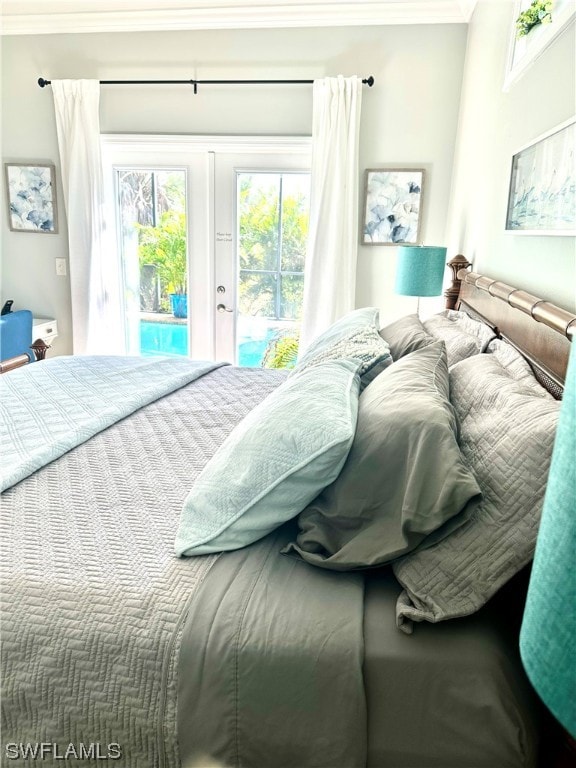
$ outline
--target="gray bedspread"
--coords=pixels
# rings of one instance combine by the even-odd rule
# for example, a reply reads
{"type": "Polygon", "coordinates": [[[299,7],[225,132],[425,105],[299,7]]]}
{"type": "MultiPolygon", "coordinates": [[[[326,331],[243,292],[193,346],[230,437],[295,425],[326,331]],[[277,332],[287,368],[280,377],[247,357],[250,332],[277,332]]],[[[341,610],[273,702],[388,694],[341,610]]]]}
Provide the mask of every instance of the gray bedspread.
{"type": "MultiPolygon", "coordinates": [[[[45,744],[42,765],[63,766],[62,754],[123,755],[117,763],[128,768],[166,768],[179,765],[179,737],[187,755],[211,752],[224,757],[230,766],[269,768],[286,765],[354,767],[364,765],[364,701],[361,675],[362,587],[356,576],[336,585],[329,574],[316,571],[310,580],[303,565],[278,555],[282,531],[239,553],[183,559],[173,556],[174,539],[182,503],[198,473],[236,423],[283,379],[284,373],[223,367],[134,413],[18,483],[3,494],[1,519],[2,649],[2,754],[13,758],[20,749],[45,744]],[[290,751],[287,757],[279,751],[265,752],[271,733],[278,734],[272,743],[290,751]],[[343,677],[330,675],[330,668],[347,670],[343,677]],[[308,648],[310,661],[303,661],[301,649],[308,648]],[[320,724],[316,714],[325,706],[320,724]],[[311,738],[320,749],[310,750],[311,738]]],[[[6,764],[28,766],[29,760],[15,758],[6,764]]]]}
{"type": "Polygon", "coordinates": [[[18,369],[0,378],[0,445],[2,449],[2,462],[0,468],[0,491],[5,490],[101,431],[146,405],[225,364],[206,361],[193,361],[186,358],[156,358],[112,356],[57,357],[18,369]]]}

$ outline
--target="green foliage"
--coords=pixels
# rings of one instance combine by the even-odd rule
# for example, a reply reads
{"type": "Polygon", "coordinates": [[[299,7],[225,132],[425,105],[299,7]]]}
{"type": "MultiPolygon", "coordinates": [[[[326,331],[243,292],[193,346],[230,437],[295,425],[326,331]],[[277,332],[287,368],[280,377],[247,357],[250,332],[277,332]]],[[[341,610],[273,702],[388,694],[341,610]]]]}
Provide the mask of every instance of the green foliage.
{"type": "Polygon", "coordinates": [[[552,0],[533,0],[532,4],[526,9],[520,13],[516,21],[517,39],[527,35],[536,25],[550,23],[552,19],[551,11],[553,6],[552,0]]]}
{"type": "Polygon", "coordinates": [[[240,176],[239,199],[239,310],[243,315],[290,319],[298,319],[301,311],[302,295],[302,276],[281,274],[287,272],[303,273],[308,231],[308,198],[304,193],[287,184],[283,185],[282,205],[280,206],[280,178],[278,174],[253,174],[245,173],[240,176]]]}
{"type": "Polygon", "coordinates": [[[257,270],[275,270],[279,239],[279,217],[277,189],[275,185],[264,186],[263,184],[254,185],[252,174],[243,174],[240,182],[239,199],[239,261],[240,269],[257,270]]]}
{"type": "Polygon", "coordinates": [[[284,330],[278,331],[275,335],[268,343],[262,362],[262,367],[267,368],[282,369],[291,369],[295,367],[297,359],[299,343],[299,328],[291,328],[284,330]]]}
{"type": "MultiPolygon", "coordinates": [[[[301,181],[278,174],[242,173],[240,177],[238,208],[239,222],[239,310],[242,315],[280,319],[299,319],[302,305],[303,276],[308,230],[308,198],[301,181]],[[280,178],[284,179],[280,196],[280,178]]],[[[156,173],[156,182],[153,186],[150,172],[130,172],[121,184],[127,208],[137,213],[139,267],[155,265],[159,279],[163,306],[168,310],[167,295],[171,293],[186,293],[186,235],[185,194],[181,175],[156,173]],[[153,210],[161,211],[156,227],[149,224],[153,210]],[[154,188],[156,203],[151,199],[154,188]]]]}
{"type": "Polygon", "coordinates": [[[168,210],[161,214],[159,224],[155,226],[148,226],[136,225],[139,231],[139,259],[140,267],[151,264],[156,266],[163,292],[169,293],[185,294],[187,289],[186,272],[186,220],[185,213],[174,210],[168,210]]]}
{"type": "Polygon", "coordinates": [[[309,219],[308,200],[303,194],[296,196],[285,197],[283,201],[282,254],[282,269],[288,271],[303,272],[305,263],[308,229],[309,219]]]}

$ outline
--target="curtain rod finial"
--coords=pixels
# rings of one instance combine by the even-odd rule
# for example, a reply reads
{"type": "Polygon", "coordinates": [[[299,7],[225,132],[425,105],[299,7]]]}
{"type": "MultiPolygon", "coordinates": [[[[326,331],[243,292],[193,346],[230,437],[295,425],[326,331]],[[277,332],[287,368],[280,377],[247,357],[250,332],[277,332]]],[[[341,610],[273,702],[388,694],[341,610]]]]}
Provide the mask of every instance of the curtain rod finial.
{"type": "Polygon", "coordinates": [[[372,87],[375,81],[373,76],[369,76],[368,78],[363,81],[370,87],[372,87]]]}
{"type": "Polygon", "coordinates": [[[38,85],[42,88],[43,88],[48,85],[52,82],[41,77],[38,80],[38,85]]]}

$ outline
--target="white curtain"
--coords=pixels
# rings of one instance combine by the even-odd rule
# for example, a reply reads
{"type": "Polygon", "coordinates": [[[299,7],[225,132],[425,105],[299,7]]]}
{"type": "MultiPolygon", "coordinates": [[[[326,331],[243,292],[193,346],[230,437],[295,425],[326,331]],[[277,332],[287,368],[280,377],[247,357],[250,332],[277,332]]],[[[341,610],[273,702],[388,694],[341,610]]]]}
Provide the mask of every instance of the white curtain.
{"type": "Polygon", "coordinates": [[[111,354],[124,352],[124,337],[119,297],[119,267],[114,248],[108,242],[111,234],[106,228],[100,141],[99,106],[100,85],[97,80],[52,80],[65,208],[67,213],[74,354],[111,354]]]}
{"type": "Polygon", "coordinates": [[[313,115],[310,223],[304,285],[303,315],[300,345],[300,351],[304,350],[313,338],[344,314],[354,308],[358,236],[358,160],[362,83],[359,77],[339,77],[316,80],[313,87],[313,115]]]}

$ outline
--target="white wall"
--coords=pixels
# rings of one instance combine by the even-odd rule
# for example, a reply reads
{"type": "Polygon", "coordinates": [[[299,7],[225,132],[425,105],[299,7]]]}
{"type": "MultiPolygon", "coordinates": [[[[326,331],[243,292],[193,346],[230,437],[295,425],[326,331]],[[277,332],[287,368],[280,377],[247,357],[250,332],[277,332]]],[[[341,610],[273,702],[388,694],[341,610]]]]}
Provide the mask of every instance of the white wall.
{"type": "Polygon", "coordinates": [[[514,10],[512,0],[480,0],[475,10],[469,30],[454,181],[447,232],[447,241],[451,251],[462,252],[474,263],[474,270],[519,286],[572,311],[576,310],[576,246],[574,237],[520,235],[504,232],[512,155],[524,146],[576,113],[576,53],[574,25],[559,37],[505,93],[502,89],[505,71],[509,32],[514,10]]]}
{"type": "MultiPolygon", "coordinates": [[[[161,79],[310,78],[339,74],[375,75],[376,86],[363,92],[360,167],[424,167],[427,172],[423,220],[423,239],[428,244],[443,244],[448,206],[466,38],[466,25],[407,26],[306,29],[94,34],[5,37],[2,42],[3,76],[2,154],[5,161],[39,161],[59,164],[51,90],[37,87],[37,78],[161,79]]],[[[196,96],[184,87],[103,86],[101,100],[101,127],[103,132],[306,135],[311,132],[311,89],[307,86],[269,87],[237,87],[217,86],[201,88],[196,96]]],[[[57,317],[61,334],[52,352],[62,354],[71,352],[70,301],[68,279],[55,276],[54,257],[67,255],[64,211],[60,211],[60,234],[48,235],[8,232],[6,216],[2,217],[3,275],[1,299],[13,298],[19,307],[29,307],[37,313],[57,317]]],[[[393,296],[396,247],[359,247],[358,262],[357,304],[381,306],[383,320],[414,310],[416,300],[393,296]]]]}

